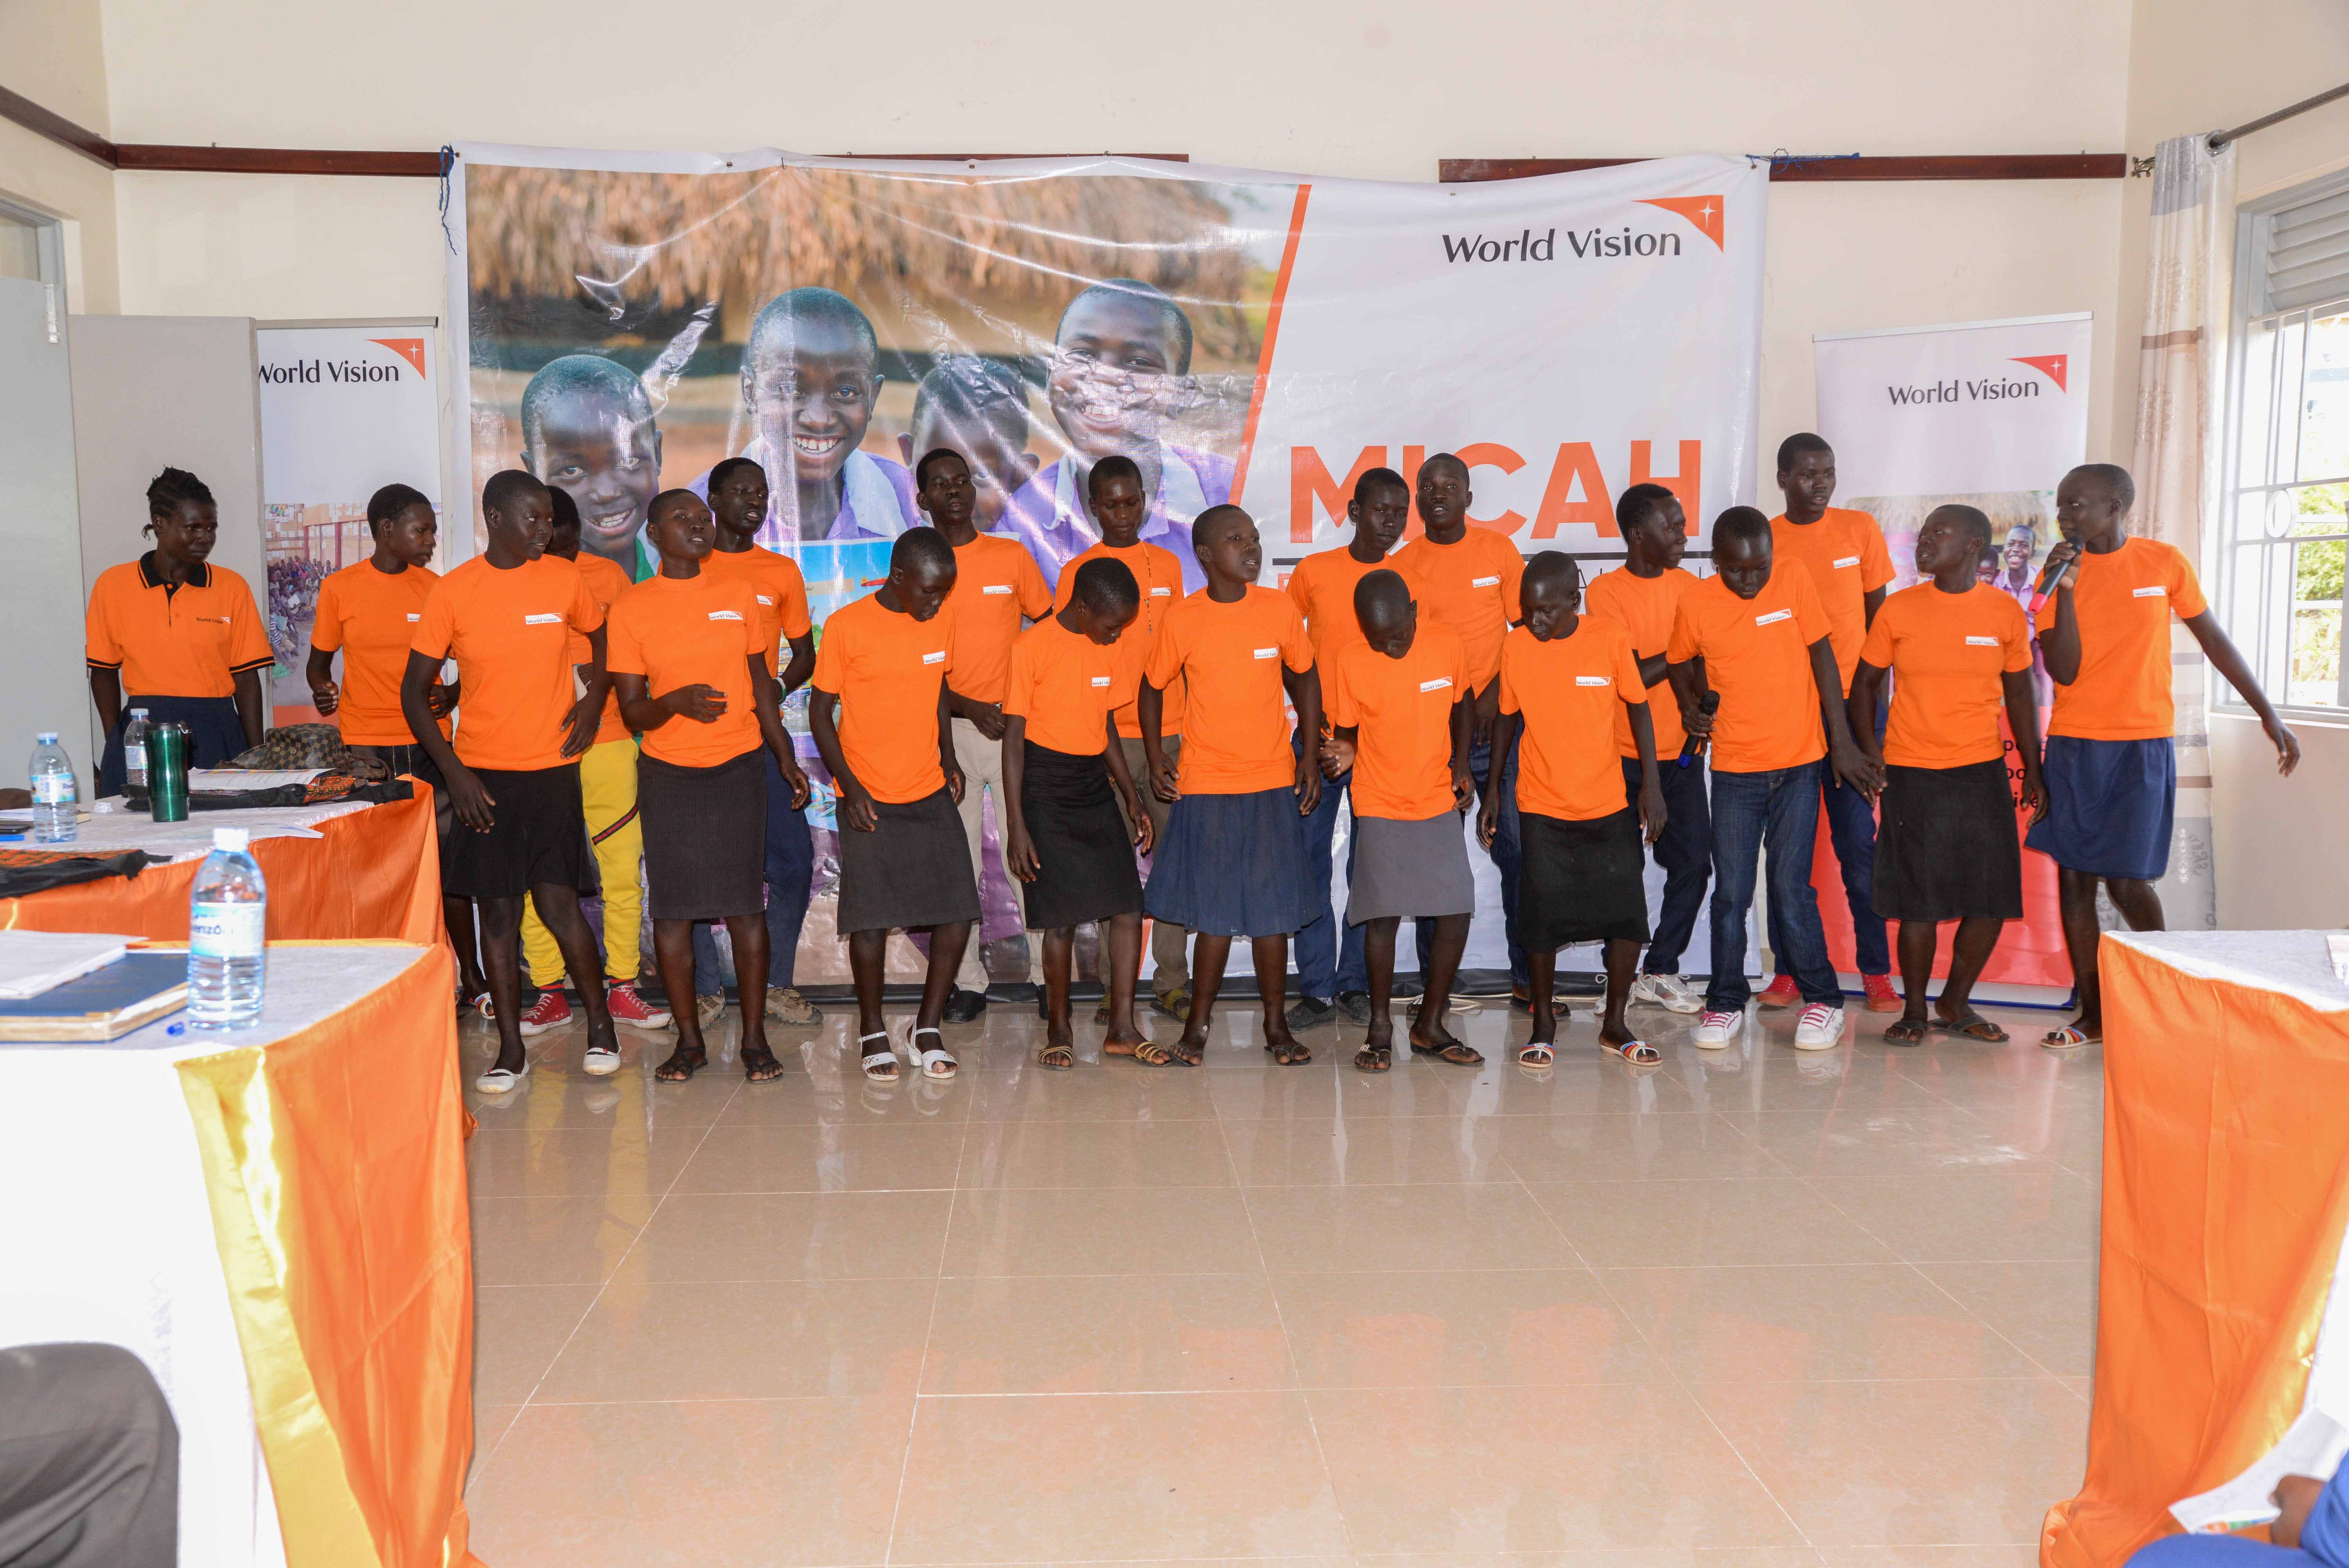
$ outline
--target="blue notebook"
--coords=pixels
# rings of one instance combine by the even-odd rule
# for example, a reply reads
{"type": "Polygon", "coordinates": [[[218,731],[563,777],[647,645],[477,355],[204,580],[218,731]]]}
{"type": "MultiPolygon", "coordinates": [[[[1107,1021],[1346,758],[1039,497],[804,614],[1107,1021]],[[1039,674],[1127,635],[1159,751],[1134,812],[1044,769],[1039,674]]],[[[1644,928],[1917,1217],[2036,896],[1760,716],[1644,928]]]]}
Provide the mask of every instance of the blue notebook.
{"type": "Polygon", "coordinates": [[[0,999],[0,1042],[62,1043],[103,1042],[116,1039],[186,1006],[188,958],[185,951],[132,952],[115,963],[33,997],[18,1000],[0,999]]]}

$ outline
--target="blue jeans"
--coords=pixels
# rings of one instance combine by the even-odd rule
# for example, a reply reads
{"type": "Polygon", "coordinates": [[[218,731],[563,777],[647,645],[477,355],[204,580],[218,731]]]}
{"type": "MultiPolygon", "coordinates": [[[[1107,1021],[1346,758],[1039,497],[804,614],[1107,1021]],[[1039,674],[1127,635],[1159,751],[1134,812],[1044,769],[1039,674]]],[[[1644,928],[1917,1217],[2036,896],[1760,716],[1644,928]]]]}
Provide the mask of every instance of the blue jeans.
{"type": "MultiPolygon", "coordinates": [[[[1683,769],[1675,758],[1659,758],[1659,779],[1668,815],[1664,832],[1652,848],[1654,858],[1666,875],[1661,907],[1642,966],[1647,974],[1677,975],[1702,904],[1712,869],[1713,829],[1706,786],[1707,769],[1700,757],[1683,769]]],[[[1640,769],[1636,758],[1622,760],[1627,799],[1635,810],[1639,801],[1640,769]]]]}
{"type": "MultiPolygon", "coordinates": [[[[796,952],[809,903],[814,860],[812,836],[802,810],[791,805],[791,792],[771,751],[765,753],[767,789],[763,875],[768,896],[764,914],[770,943],[768,985],[777,990],[793,985],[796,952]]],[[[721,995],[724,988],[719,954],[709,923],[697,923],[693,929],[694,987],[698,995],[721,995]]]]}
{"type": "MultiPolygon", "coordinates": [[[[1861,792],[1838,781],[1827,762],[1820,762],[1822,810],[1827,820],[1830,840],[1841,876],[1855,939],[1855,959],[1861,975],[1888,975],[1891,969],[1886,923],[1873,910],[1873,870],[1876,844],[1876,822],[1873,806],[1861,792]]],[[[1773,901],[1768,938],[1775,955],[1788,951],[1773,901]]],[[[1880,754],[1884,717],[1878,713],[1877,739],[1880,754]]]]}
{"type": "MultiPolygon", "coordinates": [[[[1513,746],[1499,783],[1501,807],[1491,857],[1499,873],[1509,965],[1513,987],[1529,989],[1530,973],[1526,953],[1516,939],[1521,858],[1519,816],[1516,794],[1520,748],[1513,746]]],[[[1471,773],[1478,788],[1480,799],[1491,776],[1490,743],[1479,742],[1473,744],[1469,758],[1471,773]]],[[[1435,921],[1414,921],[1415,945],[1422,975],[1430,968],[1435,921]]]]}
{"type": "MultiPolygon", "coordinates": [[[[1294,946],[1299,995],[1328,1002],[1339,994],[1367,991],[1367,971],[1363,953],[1362,928],[1345,923],[1343,910],[1331,909],[1334,832],[1340,801],[1350,791],[1351,770],[1333,780],[1325,777],[1315,810],[1305,820],[1309,874],[1320,897],[1324,914],[1295,934],[1294,946]]],[[[1292,751],[1302,756],[1301,739],[1292,738],[1292,751]]],[[[1351,876],[1351,841],[1350,838],[1349,872],[1351,876]]]]}
{"type": "Polygon", "coordinates": [[[1821,760],[1795,768],[1757,773],[1713,772],[1712,805],[1713,885],[1710,912],[1712,969],[1704,1006],[1710,1012],[1740,1012],[1751,996],[1743,962],[1747,942],[1747,920],[1765,851],[1773,930],[1784,930],[1784,945],[1775,949],[1780,970],[1792,974],[1806,1002],[1841,1006],[1842,995],[1829,962],[1810,872],[1819,811],[1821,760]]]}

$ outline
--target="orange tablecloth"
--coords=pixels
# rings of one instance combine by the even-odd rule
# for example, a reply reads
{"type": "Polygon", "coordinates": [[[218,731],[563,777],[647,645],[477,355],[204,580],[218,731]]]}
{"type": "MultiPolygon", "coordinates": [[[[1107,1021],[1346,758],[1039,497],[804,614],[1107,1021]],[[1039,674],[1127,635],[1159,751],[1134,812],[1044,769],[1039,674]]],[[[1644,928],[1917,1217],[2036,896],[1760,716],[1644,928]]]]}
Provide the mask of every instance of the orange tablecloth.
{"type": "MultiPolygon", "coordinates": [[[[381,803],[319,825],[320,839],[270,838],[253,845],[269,888],[268,936],[273,940],[391,939],[425,945],[440,941],[442,927],[436,833],[431,795],[421,788],[413,799],[381,803]]],[[[188,935],[190,892],[200,858],[147,869],[136,878],[114,877],[0,902],[0,929],[112,933],[183,943],[188,935]]]]}
{"type": "Polygon", "coordinates": [[[2349,1219],[2349,1012],[2311,1005],[2331,985],[2317,932],[2106,936],[2099,952],[2106,1026],[2103,1204],[2096,1358],[2088,1465],[2080,1494],[2050,1509],[2042,1532],[2042,1568],[2115,1568],[2144,1542],[2174,1531],[2168,1504],[2229,1480],[2272,1447],[2302,1408],[2318,1330],[2349,1219]],[[2295,994],[2194,971],[2199,952],[2226,943],[2240,950],[2254,942],[2316,980],[2295,994]]]}
{"type": "Polygon", "coordinates": [[[471,1563],[461,1491],[471,1447],[471,1277],[463,1144],[466,1119],[459,1091],[451,952],[431,944],[394,978],[302,1031],[270,1044],[191,1058],[177,1065],[202,1155],[208,1196],[290,1568],[460,1568],[471,1563]]]}

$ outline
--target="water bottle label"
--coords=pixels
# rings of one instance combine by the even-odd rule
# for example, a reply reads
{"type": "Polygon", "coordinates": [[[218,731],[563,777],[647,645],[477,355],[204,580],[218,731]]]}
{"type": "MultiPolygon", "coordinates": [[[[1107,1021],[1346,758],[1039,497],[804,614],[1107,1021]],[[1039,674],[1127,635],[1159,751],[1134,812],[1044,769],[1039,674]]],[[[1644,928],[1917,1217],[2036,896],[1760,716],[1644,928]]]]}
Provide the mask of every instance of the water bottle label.
{"type": "Polygon", "coordinates": [[[125,750],[126,766],[130,772],[143,773],[146,766],[147,753],[145,746],[142,742],[127,745],[125,750]]]}
{"type": "Polygon", "coordinates": [[[197,956],[223,959],[260,957],[264,953],[265,904],[259,903],[201,903],[192,905],[190,930],[191,954],[197,956]]]}
{"type": "Polygon", "coordinates": [[[70,775],[53,774],[33,778],[31,793],[36,805],[59,805],[73,803],[75,797],[75,781],[70,775]]]}

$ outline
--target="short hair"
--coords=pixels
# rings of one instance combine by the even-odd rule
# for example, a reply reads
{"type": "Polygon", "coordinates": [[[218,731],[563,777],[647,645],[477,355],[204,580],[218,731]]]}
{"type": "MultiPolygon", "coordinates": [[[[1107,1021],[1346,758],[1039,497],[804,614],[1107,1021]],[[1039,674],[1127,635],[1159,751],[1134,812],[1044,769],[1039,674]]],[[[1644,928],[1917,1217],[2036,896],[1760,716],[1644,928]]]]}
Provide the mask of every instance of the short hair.
{"type": "Polygon", "coordinates": [[[1140,467],[1132,457],[1123,454],[1112,454],[1101,459],[1093,465],[1087,477],[1087,497],[1090,501],[1097,497],[1101,487],[1111,480],[1122,477],[1132,480],[1138,488],[1144,488],[1140,467]]]}
{"type": "Polygon", "coordinates": [[[1154,284],[1133,278],[1114,278],[1099,283],[1077,293],[1065,306],[1054,331],[1056,344],[1065,329],[1066,319],[1080,304],[1095,296],[1135,300],[1159,312],[1175,347],[1174,374],[1188,374],[1193,353],[1194,335],[1188,317],[1175,301],[1154,284]]]}
{"type": "Polygon", "coordinates": [[[762,342],[770,337],[790,338],[795,323],[802,321],[829,322],[847,327],[861,342],[877,374],[878,348],[876,334],[867,315],[845,295],[829,288],[809,285],[794,288],[768,302],[754,316],[743,352],[746,361],[760,351],[762,342]]]}
{"type": "Polygon", "coordinates": [[[391,483],[379,488],[369,499],[365,516],[371,533],[379,534],[383,527],[410,507],[420,504],[429,507],[429,499],[413,487],[400,483],[391,483]]]}
{"type": "Polygon", "coordinates": [[[1139,583],[1126,563],[1108,557],[1098,557],[1081,565],[1075,573],[1071,600],[1081,601],[1095,611],[1104,613],[1138,609],[1141,596],[1139,583]]]}
{"type": "Polygon", "coordinates": [[[1581,581],[1579,567],[1572,556],[1563,552],[1552,550],[1538,552],[1526,561],[1523,581],[1530,583],[1547,583],[1554,579],[1568,578],[1578,583],[1581,581]]]}
{"type": "Polygon", "coordinates": [[[917,460],[914,472],[915,484],[917,490],[926,486],[928,474],[938,460],[948,458],[964,463],[968,469],[968,464],[960,453],[950,448],[941,446],[930,449],[917,460]]]}
{"type": "Polygon", "coordinates": [[[1358,502],[1363,500],[1368,491],[1376,487],[1390,486],[1402,490],[1408,495],[1411,488],[1398,472],[1387,467],[1375,467],[1363,472],[1356,481],[1351,499],[1358,502]]]}
{"type": "Polygon", "coordinates": [[[908,529],[897,536],[891,549],[890,567],[893,573],[901,569],[913,572],[924,566],[942,566],[950,573],[955,569],[954,551],[943,533],[935,528],[925,525],[908,529]]]}
{"type": "Polygon", "coordinates": [[[918,432],[928,423],[943,422],[962,426],[981,425],[991,428],[1013,447],[1025,449],[1030,425],[1027,382],[1015,369],[978,355],[954,355],[941,357],[917,385],[908,430],[918,432]]]}
{"type": "Polygon", "coordinates": [[[574,497],[560,486],[546,486],[552,517],[551,528],[558,531],[566,530],[577,532],[582,527],[582,519],[574,497]]]}
{"type": "Polygon", "coordinates": [[[2017,523],[2010,527],[2005,537],[2005,542],[2011,543],[2020,539],[2036,543],[2036,531],[2028,523],[2017,523]]]}
{"type": "Polygon", "coordinates": [[[523,395],[519,417],[525,452],[542,446],[546,406],[557,398],[580,394],[600,395],[615,400],[630,418],[649,422],[655,417],[650,397],[639,377],[614,359],[594,354],[572,354],[552,360],[533,376],[523,395]]]}
{"type": "Polygon", "coordinates": [[[1399,601],[1404,604],[1410,602],[1409,585],[1399,573],[1390,568],[1378,568],[1365,573],[1357,581],[1352,598],[1354,612],[1359,620],[1366,614],[1396,608],[1399,601]]]}
{"type": "Polygon", "coordinates": [[[1457,454],[1444,450],[1426,459],[1421,464],[1420,470],[1422,474],[1440,463],[1448,463],[1459,469],[1464,480],[1468,477],[1469,466],[1457,454]]]}
{"type": "Polygon", "coordinates": [[[1824,452],[1832,457],[1834,449],[1822,437],[1811,432],[1798,432],[1786,438],[1779,446],[1776,463],[1777,470],[1783,472],[1790,469],[1799,457],[1808,452],[1824,452]]]}
{"type": "Polygon", "coordinates": [[[1253,524],[1253,518],[1239,505],[1226,502],[1209,507],[1195,516],[1192,528],[1195,550],[1202,541],[1212,536],[1213,530],[1224,521],[1234,519],[1253,524]]]}
{"type": "MultiPolygon", "coordinates": [[[[536,477],[521,469],[502,470],[492,476],[483,487],[481,499],[484,513],[504,511],[512,505],[533,492],[546,493],[551,489],[536,477]]],[[[570,519],[573,527],[577,525],[577,514],[574,503],[570,519]]],[[[558,502],[556,520],[558,526],[563,522],[563,514],[558,502]]],[[[566,492],[554,490],[553,494],[570,500],[566,492]]]]}
{"type": "Polygon", "coordinates": [[[1978,508],[1961,503],[1947,503],[1935,507],[1929,516],[1950,513],[1976,538],[1978,558],[1995,556],[1992,527],[1987,515],[1978,508]]]}
{"type": "Polygon", "coordinates": [[[713,491],[728,480],[738,469],[748,468],[763,475],[763,469],[753,459],[741,456],[735,456],[721,459],[710,469],[707,477],[707,490],[713,491]]]}
{"type": "Polygon", "coordinates": [[[1772,532],[1770,520],[1757,509],[1746,506],[1733,506],[1721,512],[1713,523],[1713,537],[1715,550],[1725,541],[1771,540],[1772,532]]]}
{"type": "Polygon", "coordinates": [[[146,493],[150,518],[171,517],[183,505],[216,505],[215,499],[206,484],[192,472],[167,466],[147,487],[146,493]]]}
{"type": "Polygon", "coordinates": [[[1651,514],[1661,511],[1664,505],[1675,500],[1674,492],[1665,486],[1644,482],[1630,486],[1619,499],[1615,510],[1615,518],[1619,532],[1628,533],[1633,527],[1645,521],[1651,514]]]}
{"type": "Polygon", "coordinates": [[[2133,507],[2136,496],[2134,480],[2127,469],[2116,464],[2106,463],[2093,463],[2076,466],[2066,478],[2083,476],[2101,480],[2107,486],[2117,503],[2125,512],[2133,507]]]}
{"type": "Polygon", "coordinates": [[[657,492],[647,506],[647,522],[658,515],[665,505],[681,498],[706,504],[703,498],[688,488],[676,487],[657,492]]]}

